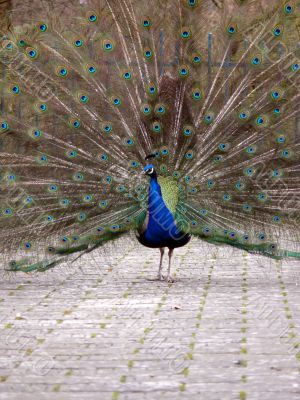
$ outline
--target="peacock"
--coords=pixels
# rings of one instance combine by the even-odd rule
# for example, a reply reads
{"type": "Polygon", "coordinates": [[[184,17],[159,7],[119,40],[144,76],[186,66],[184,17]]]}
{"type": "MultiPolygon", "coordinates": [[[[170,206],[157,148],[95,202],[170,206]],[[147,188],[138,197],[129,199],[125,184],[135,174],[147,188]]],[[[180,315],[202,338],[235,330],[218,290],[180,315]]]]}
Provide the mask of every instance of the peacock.
{"type": "Polygon", "coordinates": [[[158,279],[172,282],[171,263],[174,250],[197,238],[211,244],[228,246],[275,259],[300,258],[300,96],[299,92],[300,72],[300,2],[276,0],[269,4],[248,0],[85,0],[70,2],[24,1],[10,12],[10,27],[1,34],[0,59],[1,116],[0,121],[0,248],[6,270],[17,272],[45,271],[101,248],[109,242],[125,237],[138,241],[144,246],[160,250],[158,279]],[[163,258],[167,247],[170,262],[166,276],[162,274],[163,258]]]}

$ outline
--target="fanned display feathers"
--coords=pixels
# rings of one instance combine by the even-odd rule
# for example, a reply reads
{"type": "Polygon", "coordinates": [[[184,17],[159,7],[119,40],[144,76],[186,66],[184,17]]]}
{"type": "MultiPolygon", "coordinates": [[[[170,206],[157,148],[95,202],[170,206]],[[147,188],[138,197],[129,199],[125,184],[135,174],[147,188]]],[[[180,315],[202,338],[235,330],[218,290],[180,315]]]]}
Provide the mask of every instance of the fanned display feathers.
{"type": "Polygon", "coordinates": [[[0,171],[1,175],[0,210],[0,250],[6,260],[5,268],[15,271],[42,271],[55,266],[70,257],[78,257],[130,232],[140,231],[147,221],[149,177],[140,174],[147,162],[154,166],[164,201],[181,231],[211,243],[229,245],[251,252],[276,258],[299,257],[300,134],[299,61],[300,1],[274,1],[271,7],[263,9],[248,1],[152,0],[86,0],[66,7],[42,2],[36,9],[25,1],[11,12],[11,31],[3,32],[0,51],[1,71],[0,171]],[[218,18],[212,18],[212,7],[218,9],[218,18]]]}

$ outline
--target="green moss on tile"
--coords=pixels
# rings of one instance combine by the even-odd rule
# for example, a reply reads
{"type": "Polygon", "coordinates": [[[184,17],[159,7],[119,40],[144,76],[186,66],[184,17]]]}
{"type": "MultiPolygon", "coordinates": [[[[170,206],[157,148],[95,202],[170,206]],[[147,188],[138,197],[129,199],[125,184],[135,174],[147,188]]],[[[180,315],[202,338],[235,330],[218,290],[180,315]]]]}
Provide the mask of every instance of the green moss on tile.
{"type": "Polygon", "coordinates": [[[65,373],[65,377],[66,375],[68,377],[73,375],[73,370],[69,369],[71,370],[69,370],[65,373]]]}
{"type": "Polygon", "coordinates": [[[59,392],[61,388],[61,385],[57,384],[59,385],[55,385],[52,390],[54,391],[52,392],[59,392]]]}
{"type": "Polygon", "coordinates": [[[186,389],[186,384],[185,383],[181,383],[179,386],[179,388],[180,392],[184,392],[186,389]]]}

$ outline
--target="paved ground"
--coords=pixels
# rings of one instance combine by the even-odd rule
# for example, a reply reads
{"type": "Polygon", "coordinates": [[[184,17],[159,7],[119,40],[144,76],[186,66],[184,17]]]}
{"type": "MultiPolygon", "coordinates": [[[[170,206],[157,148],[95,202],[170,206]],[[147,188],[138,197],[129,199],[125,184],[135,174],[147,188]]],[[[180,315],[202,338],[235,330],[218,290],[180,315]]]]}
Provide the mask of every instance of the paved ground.
{"type": "Polygon", "coordinates": [[[139,400],[175,400],[179,399],[216,400],[248,399],[271,400],[300,400],[300,266],[291,262],[282,264],[226,249],[200,245],[196,241],[177,251],[173,269],[178,280],[174,285],[150,280],[156,276],[158,252],[125,242],[119,242],[120,247],[92,260],[81,259],[77,264],[43,274],[5,276],[0,289],[0,398],[30,400],[56,399],[139,400]]]}

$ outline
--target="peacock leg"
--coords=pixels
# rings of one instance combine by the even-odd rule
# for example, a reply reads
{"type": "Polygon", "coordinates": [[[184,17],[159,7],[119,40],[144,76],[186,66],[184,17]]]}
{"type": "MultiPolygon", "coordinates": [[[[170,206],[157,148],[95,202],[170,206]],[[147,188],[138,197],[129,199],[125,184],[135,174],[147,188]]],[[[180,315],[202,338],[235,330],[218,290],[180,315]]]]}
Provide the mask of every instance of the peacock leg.
{"type": "Polygon", "coordinates": [[[172,258],[174,250],[175,249],[169,249],[169,254],[168,252],[169,258],[168,275],[167,274],[166,281],[169,282],[173,283],[174,281],[174,280],[171,276],[171,268],[172,258]]]}
{"type": "Polygon", "coordinates": [[[165,250],[165,248],[160,248],[160,254],[161,252],[160,261],[158,274],[158,278],[159,280],[163,280],[164,278],[162,274],[162,268],[163,258],[165,250]]]}

